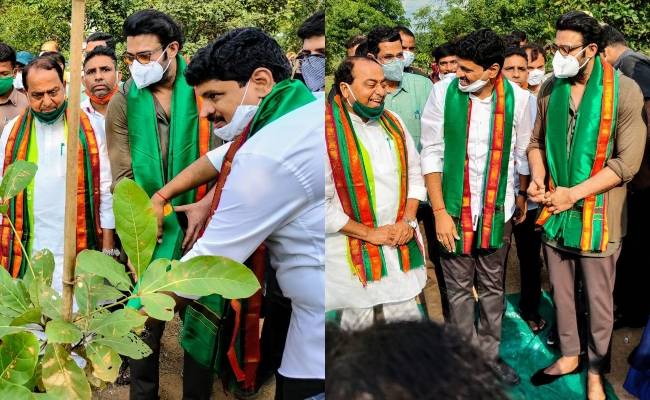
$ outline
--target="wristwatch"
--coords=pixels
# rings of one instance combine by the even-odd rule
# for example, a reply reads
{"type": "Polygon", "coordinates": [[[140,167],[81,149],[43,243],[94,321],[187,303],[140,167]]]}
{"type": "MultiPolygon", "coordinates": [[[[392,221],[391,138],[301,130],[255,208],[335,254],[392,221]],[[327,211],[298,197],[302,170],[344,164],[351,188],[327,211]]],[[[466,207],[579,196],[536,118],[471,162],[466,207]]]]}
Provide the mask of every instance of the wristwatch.
{"type": "Polygon", "coordinates": [[[411,228],[416,229],[418,228],[418,224],[417,220],[413,219],[414,220],[405,219],[404,220],[411,228]]]}

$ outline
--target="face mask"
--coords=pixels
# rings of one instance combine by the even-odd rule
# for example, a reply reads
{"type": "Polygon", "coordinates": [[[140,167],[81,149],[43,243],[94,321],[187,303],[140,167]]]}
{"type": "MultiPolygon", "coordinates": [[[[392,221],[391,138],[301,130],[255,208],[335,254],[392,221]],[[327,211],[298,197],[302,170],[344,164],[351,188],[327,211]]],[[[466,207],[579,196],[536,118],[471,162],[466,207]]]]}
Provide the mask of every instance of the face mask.
{"type": "Polygon", "coordinates": [[[529,85],[534,86],[540,85],[542,81],[545,74],[544,70],[536,69],[532,69],[534,70],[529,71],[528,82],[529,85]]]}
{"type": "Polygon", "coordinates": [[[58,108],[52,111],[48,112],[38,112],[32,109],[32,111],[36,118],[41,122],[45,124],[52,124],[58,120],[65,111],[67,104],[67,100],[65,100],[58,108]]]}
{"type": "Polygon", "coordinates": [[[415,55],[413,52],[409,51],[405,51],[403,52],[404,58],[404,67],[408,67],[412,64],[415,59],[415,55]]]}
{"type": "Polygon", "coordinates": [[[301,63],[301,68],[302,76],[307,87],[313,92],[324,90],[325,82],[325,66],[326,60],[324,57],[314,56],[307,56],[301,63]]]}
{"type": "Polygon", "coordinates": [[[404,67],[404,60],[396,59],[387,64],[382,64],[383,71],[384,73],[385,79],[392,81],[399,82],[402,80],[404,67]]]}
{"type": "Polygon", "coordinates": [[[352,96],[355,100],[353,104],[350,104],[349,100],[346,100],[356,114],[362,118],[366,119],[375,120],[379,118],[383,114],[384,110],[384,103],[377,107],[369,107],[360,103],[356,98],[349,84],[348,83],[348,88],[352,96]]]}
{"type": "Polygon", "coordinates": [[[20,90],[24,89],[22,77],[22,72],[20,73],[18,73],[13,81],[13,85],[15,89],[20,90]]]}
{"type": "MultiPolygon", "coordinates": [[[[589,60],[589,58],[586,59],[582,66],[580,66],[576,57],[572,55],[563,56],[558,50],[555,54],[553,60],[553,71],[554,75],[558,78],[566,78],[573,77],[577,75],[581,68],[585,66],[589,60]]],[[[575,55],[578,55],[586,50],[586,46],[585,48],[575,55]]]]}
{"type": "Polygon", "coordinates": [[[13,87],[13,83],[14,79],[13,76],[10,76],[6,77],[0,78],[0,95],[4,95],[8,93],[13,87]]]}
{"type": "Polygon", "coordinates": [[[113,96],[117,91],[119,86],[115,85],[115,87],[107,94],[104,97],[100,98],[92,94],[89,89],[86,88],[85,92],[92,102],[96,104],[104,105],[108,104],[113,96]]]}
{"type": "Polygon", "coordinates": [[[147,64],[142,64],[135,60],[129,68],[134,82],[137,88],[141,89],[156,83],[160,81],[171,63],[171,58],[166,67],[163,69],[162,65],[158,62],[166,52],[167,48],[165,48],[159,58],[154,62],[151,61],[147,64]]]}
{"type": "Polygon", "coordinates": [[[245,129],[247,125],[251,122],[259,107],[259,105],[244,105],[242,104],[247,93],[248,86],[250,81],[247,84],[239,106],[237,106],[230,122],[222,127],[213,129],[214,134],[225,141],[231,141],[245,129]]]}
{"type": "Polygon", "coordinates": [[[447,74],[439,73],[438,72],[438,76],[440,80],[448,79],[453,79],[456,77],[456,73],[454,72],[450,72],[452,73],[445,73],[447,74]]]}
{"type": "Polygon", "coordinates": [[[458,83],[458,88],[463,92],[469,93],[473,93],[478,91],[482,89],[488,82],[487,80],[481,80],[479,79],[465,86],[461,84],[460,79],[458,83]]]}

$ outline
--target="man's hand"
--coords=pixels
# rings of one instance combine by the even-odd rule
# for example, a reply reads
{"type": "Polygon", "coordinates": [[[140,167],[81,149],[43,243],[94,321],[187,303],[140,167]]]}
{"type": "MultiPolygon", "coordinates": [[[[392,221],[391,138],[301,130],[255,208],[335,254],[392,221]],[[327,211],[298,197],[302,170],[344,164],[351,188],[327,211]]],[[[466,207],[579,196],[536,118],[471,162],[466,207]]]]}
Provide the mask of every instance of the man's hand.
{"type": "Polygon", "coordinates": [[[182,245],[183,250],[189,250],[198,239],[201,231],[204,226],[206,221],[210,215],[212,199],[210,196],[206,196],[201,200],[191,204],[174,207],[175,212],[184,212],[187,217],[188,225],[182,245]]]}
{"type": "Polygon", "coordinates": [[[414,229],[405,221],[399,221],[393,225],[395,227],[396,235],[396,245],[403,245],[407,243],[407,242],[411,240],[414,234],[414,229]]]}
{"type": "Polygon", "coordinates": [[[436,228],[437,240],[450,252],[454,252],[456,246],[455,241],[460,239],[453,218],[448,214],[446,210],[443,210],[434,214],[436,228]]]}
{"type": "Polygon", "coordinates": [[[564,187],[558,187],[552,192],[547,192],[545,196],[544,205],[548,207],[548,211],[554,214],[558,214],[569,209],[574,205],[576,201],[573,196],[571,189],[564,187]]]}
{"type": "Polygon", "coordinates": [[[370,243],[376,245],[387,245],[394,246],[397,242],[397,232],[394,225],[387,225],[376,228],[370,228],[365,240],[370,243]]]}
{"type": "Polygon", "coordinates": [[[517,195],[516,200],[516,208],[513,220],[515,225],[518,225],[525,221],[527,213],[527,200],[525,196],[521,195],[517,195]]]}
{"type": "Polygon", "coordinates": [[[527,191],[529,199],[534,202],[539,203],[544,203],[545,199],[546,187],[545,189],[544,179],[540,177],[534,177],[531,181],[527,191]]]}

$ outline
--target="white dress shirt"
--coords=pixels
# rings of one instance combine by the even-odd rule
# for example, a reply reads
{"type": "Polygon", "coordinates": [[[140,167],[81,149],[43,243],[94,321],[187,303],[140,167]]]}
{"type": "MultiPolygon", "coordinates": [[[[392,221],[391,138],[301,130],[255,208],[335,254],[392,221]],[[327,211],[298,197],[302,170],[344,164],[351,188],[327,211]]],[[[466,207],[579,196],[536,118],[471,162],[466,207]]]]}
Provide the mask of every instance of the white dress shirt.
{"type": "MultiPolygon", "coordinates": [[[[292,301],[292,314],[280,371],[283,376],[294,378],[325,379],[324,321],[324,228],[325,224],[323,155],[325,151],[324,132],[324,100],[318,99],[283,116],[261,129],[241,147],[234,158],[232,168],[223,190],[218,208],[203,235],[182,260],[201,255],[220,255],[244,262],[263,241],[268,247],[271,265],[276,271],[276,276],[283,294],[292,301]]],[[[213,154],[208,157],[220,166],[219,158],[223,156],[224,146],[212,151],[221,152],[221,156],[213,154]]]]}
{"type": "MultiPolygon", "coordinates": [[[[472,108],[469,127],[467,151],[469,158],[469,183],[471,195],[471,207],[474,231],[482,214],[483,200],[483,186],[486,172],[490,142],[490,127],[492,123],[492,95],[482,100],[470,93],[472,108]]],[[[511,147],[507,174],[509,178],[507,184],[504,208],[506,222],[512,217],[515,209],[515,170],[518,174],[529,175],[529,170],[526,152],[533,126],[529,105],[530,93],[511,83],[514,94],[514,110],[511,147]]],[[[445,147],[443,129],[444,121],[445,98],[449,84],[455,81],[446,79],[436,83],[433,87],[422,116],[422,147],[421,158],[423,175],[443,172],[445,147]]]]}
{"type": "MultiPolygon", "coordinates": [[[[326,205],[326,311],[350,308],[365,308],[380,304],[402,302],[413,298],[420,293],[426,282],[426,268],[414,268],[405,273],[401,271],[396,247],[382,245],[386,265],[387,273],[380,281],[368,282],[365,288],[353,272],[349,259],[349,249],[346,235],[338,231],[351,219],[343,210],[335,187],[329,158],[326,154],[326,187],[325,191],[326,205]]],[[[396,223],[400,194],[399,189],[400,175],[398,162],[393,141],[377,121],[369,120],[366,124],[355,114],[350,113],[353,128],[360,144],[367,154],[371,164],[374,183],[375,214],[378,226],[396,223]]],[[[404,130],[408,164],[408,179],[407,198],[423,201],[426,197],[426,190],[421,172],[419,156],[414,143],[403,122],[397,117],[404,130]]],[[[419,230],[415,229],[421,244],[419,230]]]]}
{"type": "MultiPolygon", "coordinates": [[[[62,117],[52,124],[44,124],[34,118],[38,159],[38,168],[34,180],[33,216],[34,226],[32,252],[47,249],[53,253],[55,262],[52,287],[62,293],[64,239],[66,168],[66,141],[63,117],[62,117]]],[[[100,224],[103,229],[114,229],[115,225],[112,209],[112,199],[110,192],[111,174],[109,169],[109,161],[106,151],[100,153],[100,210],[111,210],[100,215],[100,224]]],[[[6,125],[0,138],[0,154],[4,155],[10,133],[19,117],[16,117],[6,125]]],[[[104,140],[97,134],[98,146],[102,145],[105,151],[104,140]]],[[[0,163],[0,176],[3,172],[3,163],[0,163]]]]}
{"type": "MultiPolygon", "coordinates": [[[[529,109],[532,122],[534,123],[537,113],[537,98],[534,94],[530,93],[529,109]]],[[[515,189],[515,196],[517,196],[520,189],[519,174],[515,170],[514,178],[515,186],[514,191],[515,189]]],[[[539,204],[528,199],[527,204],[527,210],[533,210],[539,208],[539,204]]],[[[523,188],[522,190],[526,191],[529,188],[523,188]]],[[[514,169],[518,169],[517,167],[514,169]]]]}

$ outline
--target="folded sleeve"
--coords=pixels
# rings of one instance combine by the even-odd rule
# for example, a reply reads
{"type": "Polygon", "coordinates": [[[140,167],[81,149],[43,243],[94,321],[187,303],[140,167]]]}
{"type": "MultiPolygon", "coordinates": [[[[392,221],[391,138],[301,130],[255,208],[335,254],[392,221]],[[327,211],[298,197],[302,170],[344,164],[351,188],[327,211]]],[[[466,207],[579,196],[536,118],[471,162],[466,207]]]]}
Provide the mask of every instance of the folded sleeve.
{"type": "Polygon", "coordinates": [[[435,84],[432,89],[428,98],[422,114],[421,123],[421,144],[422,148],[421,155],[421,172],[423,176],[431,173],[443,171],[444,151],[444,138],[443,134],[444,112],[444,96],[449,83],[445,80],[435,84]]]}

